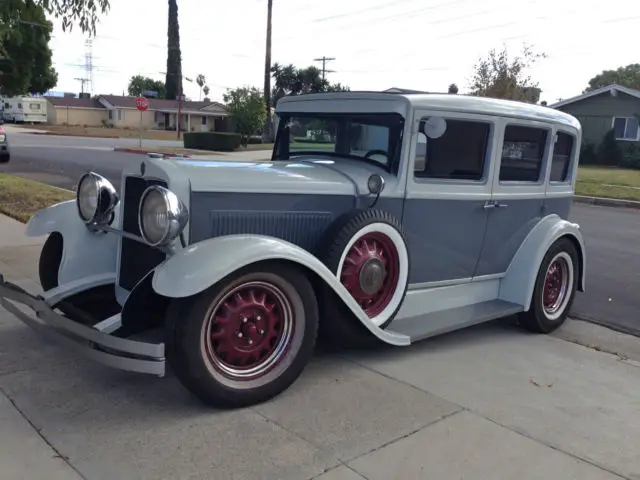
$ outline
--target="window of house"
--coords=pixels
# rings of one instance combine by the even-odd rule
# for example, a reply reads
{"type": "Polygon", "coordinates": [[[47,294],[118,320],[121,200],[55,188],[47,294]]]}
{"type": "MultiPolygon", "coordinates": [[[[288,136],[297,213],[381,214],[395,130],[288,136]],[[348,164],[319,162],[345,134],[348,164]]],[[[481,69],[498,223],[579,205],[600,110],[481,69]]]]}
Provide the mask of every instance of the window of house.
{"type": "Polygon", "coordinates": [[[551,182],[563,182],[567,180],[571,156],[573,152],[574,144],[574,136],[564,133],[558,132],[554,148],[551,166],[550,179],[551,182]]]}
{"type": "Polygon", "coordinates": [[[117,119],[118,121],[122,120],[122,111],[123,110],[119,109],[117,111],[117,119]]]}
{"type": "Polygon", "coordinates": [[[202,116],[201,119],[201,125],[205,125],[206,127],[207,123],[207,118],[206,116],[202,116]]]}
{"type": "Polygon", "coordinates": [[[113,111],[111,110],[108,111],[108,116],[109,120],[113,120],[113,111]]]}
{"type": "Polygon", "coordinates": [[[505,130],[499,179],[501,181],[537,182],[540,177],[541,168],[548,136],[548,131],[538,128],[509,125],[505,130]]]}
{"type": "MultiPolygon", "coordinates": [[[[418,134],[418,139],[414,169],[414,175],[418,178],[427,178],[482,181],[491,129],[491,124],[474,121],[447,119],[447,126],[445,134],[439,138],[429,139],[422,133],[418,134]]],[[[422,130],[422,123],[419,129],[422,130]]]]}
{"type": "Polygon", "coordinates": [[[18,109],[22,109],[23,107],[22,108],[22,103],[18,103],[18,109]]]}
{"type": "Polygon", "coordinates": [[[616,140],[628,140],[637,141],[638,139],[639,128],[638,119],[631,117],[614,117],[613,126],[615,136],[616,140]]]}

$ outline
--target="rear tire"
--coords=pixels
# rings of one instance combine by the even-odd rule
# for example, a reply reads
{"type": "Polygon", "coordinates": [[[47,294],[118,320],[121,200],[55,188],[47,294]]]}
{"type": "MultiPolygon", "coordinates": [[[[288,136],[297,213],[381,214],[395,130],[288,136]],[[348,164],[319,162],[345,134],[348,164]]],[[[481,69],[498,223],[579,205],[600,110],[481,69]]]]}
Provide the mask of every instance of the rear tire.
{"type": "Polygon", "coordinates": [[[563,238],[556,242],[550,247],[541,263],[536,281],[529,311],[519,314],[518,318],[521,325],[531,332],[547,334],[553,332],[565,322],[574,300],[578,285],[579,263],[579,256],[574,245],[570,240],[563,238]]]}
{"type": "Polygon", "coordinates": [[[281,263],[266,262],[249,266],[231,274],[200,294],[185,300],[177,300],[168,311],[167,333],[168,355],[173,371],[184,386],[205,404],[221,408],[236,408],[254,405],[266,401],[288,389],[304,370],[314,351],[319,320],[317,303],[313,289],[307,277],[296,267],[281,263]]]}

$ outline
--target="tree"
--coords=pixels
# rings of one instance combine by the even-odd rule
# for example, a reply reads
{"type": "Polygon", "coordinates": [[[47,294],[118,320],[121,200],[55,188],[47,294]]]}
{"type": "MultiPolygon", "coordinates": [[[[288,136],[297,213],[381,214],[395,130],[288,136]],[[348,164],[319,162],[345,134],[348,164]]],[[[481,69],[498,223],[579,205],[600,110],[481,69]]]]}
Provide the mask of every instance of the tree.
{"type": "Polygon", "coordinates": [[[17,15],[3,25],[9,25],[9,29],[2,39],[2,53],[0,57],[0,88],[6,96],[22,95],[27,93],[41,94],[54,87],[57,83],[58,76],[52,65],[52,53],[49,44],[53,27],[51,22],[47,20],[45,10],[31,0],[14,0],[12,5],[17,15]]]}
{"type": "Polygon", "coordinates": [[[166,98],[170,100],[176,100],[182,91],[182,70],[179,29],[177,0],[168,0],[168,22],[167,65],[165,85],[166,89],[166,98]]]}
{"type": "Polygon", "coordinates": [[[249,137],[259,132],[263,125],[266,116],[266,112],[264,108],[264,97],[261,90],[254,87],[241,87],[234,89],[228,90],[223,97],[228,112],[235,125],[236,130],[242,137],[242,145],[247,146],[249,137]]]}
{"type": "Polygon", "coordinates": [[[208,86],[206,85],[205,84],[202,90],[206,98],[207,97],[208,97],[210,90],[208,86]]]}
{"type": "Polygon", "coordinates": [[[525,45],[521,55],[510,58],[506,48],[499,52],[494,49],[490,50],[486,58],[480,58],[474,66],[474,72],[470,84],[470,91],[472,95],[487,97],[516,100],[534,103],[538,103],[541,91],[538,87],[538,83],[533,81],[525,72],[538,60],[546,57],[545,53],[536,53],[529,47],[525,45]]]}
{"type": "Polygon", "coordinates": [[[615,83],[624,86],[635,89],[640,89],[640,63],[636,63],[621,67],[620,67],[615,70],[605,70],[588,81],[589,85],[585,90],[584,93],[615,83]]]}
{"type": "Polygon", "coordinates": [[[289,95],[295,95],[308,93],[331,92],[348,91],[349,88],[339,83],[333,84],[322,78],[322,71],[313,65],[306,68],[300,69],[291,64],[285,66],[275,63],[272,68],[272,75],[274,79],[274,87],[272,92],[273,106],[275,106],[280,98],[289,95]]]}
{"type": "Polygon", "coordinates": [[[198,74],[196,78],[196,82],[200,89],[199,99],[203,98],[202,97],[203,87],[205,86],[206,82],[206,77],[202,74],[198,74]]]}
{"type": "Polygon", "coordinates": [[[457,94],[459,90],[456,84],[454,83],[453,83],[449,85],[448,89],[448,93],[451,94],[457,94]]]}
{"type": "Polygon", "coordinates": [[[157,92],[157,98],[164,99],[166,96],[166,90],[164,82],[140,75],[131,76],[128,86],[128,94],[132,96],[141,96],[143,91],[148,90],[157,92]]]}

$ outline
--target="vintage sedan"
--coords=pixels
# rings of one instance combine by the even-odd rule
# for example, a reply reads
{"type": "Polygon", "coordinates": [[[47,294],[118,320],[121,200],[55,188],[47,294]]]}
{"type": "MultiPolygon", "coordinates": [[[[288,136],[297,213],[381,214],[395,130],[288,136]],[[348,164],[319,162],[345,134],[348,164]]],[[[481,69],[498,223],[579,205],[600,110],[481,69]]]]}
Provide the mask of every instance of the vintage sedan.
{"type": "Polygon", "coordinates": [[[516,313],[525,329],[548,334],[564,323],[577,290],[585,290],[585,250],[579,226],[568,220],[577,171],[581,129],[576,118],[545,106],[458,95],[348,92],[285,97],[278,102],[276,142],[269,162],[147,158],[123,172],[120,195],[108,180],[90,171],[79,180],[76,200],[57,204],[34,215],[26,226],[29,236],[47,235],[38,266],[43,293],[36,296],[0,278],[0,298],[4,307],[24,322],[51,335],[94,360],[113,367],[164,376],[167,361],[183,385],[208,405],[235,407],[260,403],[284,391],[296,380],[311,357],[318,334],[347,348],[378,343],[402,346],[439,334],[516,313]],[[15,303],[29,305],[36,315],[26,315],[15,303]]]}

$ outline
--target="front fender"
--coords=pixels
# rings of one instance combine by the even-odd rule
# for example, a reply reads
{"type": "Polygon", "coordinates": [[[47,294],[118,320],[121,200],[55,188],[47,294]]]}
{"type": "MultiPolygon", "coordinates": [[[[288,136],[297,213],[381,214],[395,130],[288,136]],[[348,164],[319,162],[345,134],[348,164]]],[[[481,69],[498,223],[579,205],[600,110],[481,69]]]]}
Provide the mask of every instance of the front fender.
{"type": "Polygon", "coordinates": [[[184,298],[200,293],[233,272],[250,264],[267,260],[284,260],[296,263],[317,274],[337,295],[365,327],[384,342],[395,345],[407,345],[411,342],[408,336],[383,330],[374,325],[365,313],[331,271],[318,259],[307,251],[293,244],[274,237],[255,235],[229,235],[209,239],[187,247],[178,251],[155,269],[152,286],[158,294],[172,298],[184,298]]]}
{"type": "Polygon", "coordinates": [[[578,225],[563,219],[557,215],[553,214],[545,217],[532,229],[518,250],[500,284],[499,299],[524,306],[525,311],[529,309],[536,280],[541,263],[550,246],[561,237],[568,236],[575,242],[580,258],[580,269],[581,273],[578,283],[579,290],[584,292],[586,273],[586,253],[583,238],[578,225]]]}
{"type": "MultiPolygon", "coordinates": [[[[58,281],[60,285],[93,275],[115,274],[118,239],[116,235],[105,233],[93,233],[88,230],[78,215],[75,200],[59,203],[39,211],[31,217],[26,226],[26,234],[31,237],[43,236],[57,231],[63,238],[63,253],[59,270],[58,281]]],[[[114,225],[118,225],[118,211],[116,207],[114,225]]]]}

